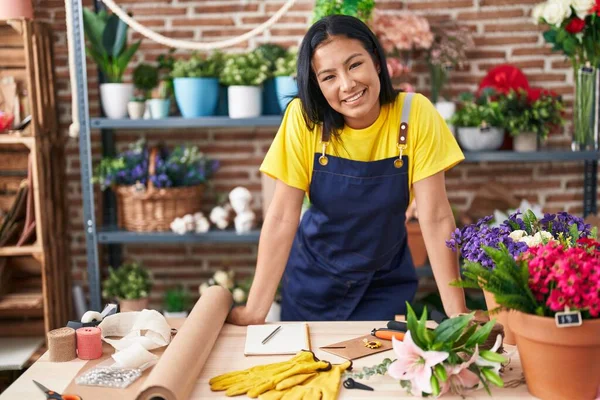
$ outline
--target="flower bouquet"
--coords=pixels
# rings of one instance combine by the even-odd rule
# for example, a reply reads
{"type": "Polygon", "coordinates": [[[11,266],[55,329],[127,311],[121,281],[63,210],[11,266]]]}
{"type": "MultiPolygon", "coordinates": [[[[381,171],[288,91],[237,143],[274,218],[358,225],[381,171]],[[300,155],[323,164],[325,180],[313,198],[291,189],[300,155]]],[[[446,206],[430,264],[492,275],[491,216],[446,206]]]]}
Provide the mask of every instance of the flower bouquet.
{"type": "Polygon", "coordinates": [[[429,24],[425,18],[409,13],[405,13],[398,15],[392,15],[376,13],[371,26],[374,33],[379,39],[381,44],[388,55],[388,70],[392,78],[401,74],[410,72],[412,63],[411,56],[413,50],[424,49],[429,49],[433,43],[434,37],[429,24]]]}
{"type": "Polygon", "coordinates": [[[594,100],[598,86],[598,68],[600,64],[600,17],[600,2],[596,0],[549,0],[539,4],[533,9],[532,16],[536,24],[540,23],[545,24],[549,29],[543,33],[544,40],[553,46],[553,50],[561,52],[571,60],[575,78],[574,133],[572,145],[573,150],[598,150],[597,133],[594,128],[595,119],[594,114],[594,100]]]}
{"type": "Polygon", "coordinates": [[[95,170],[93,182],[100,184],[103,190],[109,187],[114,187],[117,193],[118,209],[118,221],[120,226],[133,231],[166,231],[170,229],[170,223],[176,218],[199,211],[205,184],[218,168],[218,162],[207,158],[194,146],[180,146],[170,151],[165,147],[148,149],[143,139],[129,146],[127,151],[116,156],[103,158],[95,170]]]}
{"type": "Polygon", "coordinates": [[[393,337],[393,347],[397,360],[385,359],[381,364],[348,374],[360,379],[376,374],[387,374],[399,381],[401,386],[411,395],[438,397],[448,393],[464,396],[469,391],[484,387],[488,393],[490,384],[501,387],[505,384],[499,375],[502,365],[507,359],[496,351],[500,348],[502,341],[501,335],[497,336],[494,346],[489,350],[479,349],[485,343],[496,321],[490,321],[481,326],[473,321],[474,314],[463,315],[444,321],[434,329],[427,329],[427,312],[425,308],[419,320],[409,304],[407,304],[407,318],[408,330],[402,342],[393,337]]]}

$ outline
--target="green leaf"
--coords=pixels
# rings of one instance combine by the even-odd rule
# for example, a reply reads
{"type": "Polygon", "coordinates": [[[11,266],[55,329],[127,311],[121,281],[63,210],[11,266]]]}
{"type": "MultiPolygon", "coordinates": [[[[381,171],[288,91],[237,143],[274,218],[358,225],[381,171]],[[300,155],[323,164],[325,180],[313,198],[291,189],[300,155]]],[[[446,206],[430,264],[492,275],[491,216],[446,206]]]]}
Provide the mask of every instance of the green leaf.
{"type": "Polygon", "coordinates": [[[109,61],[107,56],[106,53],[101,53],[97,51],[93,48],[88,46],[86,49],[87,54],[91,56],[94,61],[98,66],[100,70],[106,74],[108,73],[109,67],[109,61]]]}
{"type": "Polygon", "coordinates": [[[110,57],[118,57],[124,49],[127,35],[127,26],[116,14],[112,14],[109,18],[102,36],[102,43],[110,57]]]}
{"type": "Polygon", "coordinates": [[[551,30],[545,31],[543,34],[543,36],[546,42],[551,43],[555,43],[556,41],[557,31],[552,29],[551,30]]]}
{"type": "Polygon", "coordinates": [[[483,375],[489,383],[490,382],[499,387],[503,387],[504,383],[502,379],[490,368],[485,367],[481,370],[483,375]]]}
{"type": "Polygon", "coordinates": [[[106,52],[102,44],[102,36],[106,26],[106,20],[102,16],[102,14],[97,14],[87,8],[83,8],[83,18],[84,28],[85,34],[90,42],[97,52],[106,52]]]}
{"type": "Polygon", "coordinates": [[[569,233],[572,239],[572,243],[575,243],[580,237],[580,236],[577,225],[576,224],[572,224],[569,228],[569,233]]]}
{"type": "Polygon", "coordinates": [[[427,328],[427,309],[428,308],[424,307],[423,312],[418,324],[418,332],[419,340],[426,344],[427,350],[431,344],[433,340],[432,335],[427,328]]]}
{"type": "Polygon", "coordinates": [[[507,361],[507,358],[498,353],[487,350],[481,350],[480,349],[479,354],[483,359],[488,361],[493,362],[503,363],[507,361]]]}
{"type": "Polygon", "coordinates": [[[442,363],[441,363],[434,365],[434,373],[438,380],[443,383],[448,379],[447,375],[446,370],[442,363]]]}
{"type": "Polygon", "coordinates": [[[415,313],[413,309],[408,302],[406,302],[407,308],[407,325],[408,329],[411,333],[411,337],[413,341],[419,348],[423,349],[425,348],[424,343],[420,340],[418,332],[418,320],[415,313]]]}
{"type": "Polygon", "coordinates": [[[555,40],[560,43],[567,39],[568,35],[569,35],[567,31],[563,29],[559,29],[555,37],[555,40]]]}
{"type": "Polygon", "coordinates": [[[476,343],[480,345],[484,343],[488,337],[495,324],[495,320],[491,320],[481,327],[473,334],[467,340],[465,344],[467,348],[475,346],[476,343]]]}
{"type": "Polygon", "coordinates": [[[120,80],[128,65],[134,55],[137,51],[141,43],[141,40],[126,48],[122,53],[117,59],[116,64],[117,69],[118,67],[119,79],[120,80]]]}
{"type": "Polygon", "coordinates": [[[434,330],[435,338],[435,342],[439,343],[443,343],[452,346],[462,333],[472,319],[474,315],[473,313],[461,316],[445,320],[434,330]]]}
{"type": "Polygon", "coordinates": [[[473,324],[466,329],[459,338],[454,344],[454,349],[455,349],[462,346],[466,344],[467,340],[474,334],[478,327],[477,324],[473,324]]]}

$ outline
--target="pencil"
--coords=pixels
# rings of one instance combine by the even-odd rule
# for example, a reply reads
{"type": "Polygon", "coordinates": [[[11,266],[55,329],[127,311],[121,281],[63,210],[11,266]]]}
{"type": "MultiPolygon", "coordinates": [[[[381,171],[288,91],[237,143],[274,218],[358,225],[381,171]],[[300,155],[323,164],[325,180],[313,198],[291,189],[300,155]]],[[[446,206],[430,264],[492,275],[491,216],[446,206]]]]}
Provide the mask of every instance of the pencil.
{"type": "Polygon", "coordinates": [[[311,347],[311,343],[310,334],[309,325],[306,323],[305,322],[306,334],[307,346],[309,351],[312,351],[311,347]]]}

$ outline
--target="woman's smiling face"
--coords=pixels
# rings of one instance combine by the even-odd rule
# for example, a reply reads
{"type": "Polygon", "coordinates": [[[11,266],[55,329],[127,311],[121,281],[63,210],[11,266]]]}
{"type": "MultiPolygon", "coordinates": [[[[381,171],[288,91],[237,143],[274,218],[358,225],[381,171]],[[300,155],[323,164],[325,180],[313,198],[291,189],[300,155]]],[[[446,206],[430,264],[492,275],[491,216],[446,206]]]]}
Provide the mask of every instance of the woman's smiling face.
{"type": "Polygon", "coordinates": [[[312,59],[312,67],[321,90],[326,100],[333,109],[343,115],[347,126],[356,129],[361,129],[370,126],[379,117],[380,105],[379,101],[380,89],[379,71],[381,67],[375,63],[372,57],[359,40],[351,39],[344,36],[333,36],[315,49],[312,59]]]}

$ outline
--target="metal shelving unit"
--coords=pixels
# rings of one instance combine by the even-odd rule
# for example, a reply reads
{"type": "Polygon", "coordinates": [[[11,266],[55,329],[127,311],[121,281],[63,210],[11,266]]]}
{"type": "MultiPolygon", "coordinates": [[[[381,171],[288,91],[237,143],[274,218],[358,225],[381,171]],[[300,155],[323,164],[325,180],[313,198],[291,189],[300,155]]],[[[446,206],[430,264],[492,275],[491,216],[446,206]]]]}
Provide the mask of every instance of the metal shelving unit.
{"type": "MultiPolygon", "coordinates": [[[[127,243],[228,243],[249,244],[258,243],[260,231],[256,230],[244,235],[238,235],[233,231],[212,231],[205,234],[178,235],[170,232],[150,233],[129,232],[116,228],[116,211],[110,196],[105,199],[105,214],[110,222],[109,227],[98,228],[95,220],[93,188],[91,183],[92,173],[91,142],[92,129],[99,129],[102,136],[103,154],[111,154],[114,150],[114,130],[153,130],[175,128],[275,127],[280,125],[281,116],[267,116],[245,119],[232,119],[222,116],[187,119],[174,117],[158,120],[112,120],[104,118],[90,118],[87,84],[86,61],[82,15],[82,3],[77,0],[70,0],[72,5],[74,57],[76,68],[76,86],[79,100],[78,105],[80,124],[80,133],[79,146],[81,165],[81,178],[86,240],[91,309],[99,311],[101,307],[98,244],[108,245],[112,264],[120,258],[120,245],[127,243]]],[[[584,214],[596,213],[596,207],[598,152],[545,151],[528,153],[521,153],[509,151],[496,151],[492,152],[465,152],[466,162],[557,162],[584,161],[584,214]]],[[[96,7],[100,6],[96,0],[96,7]]]]}

